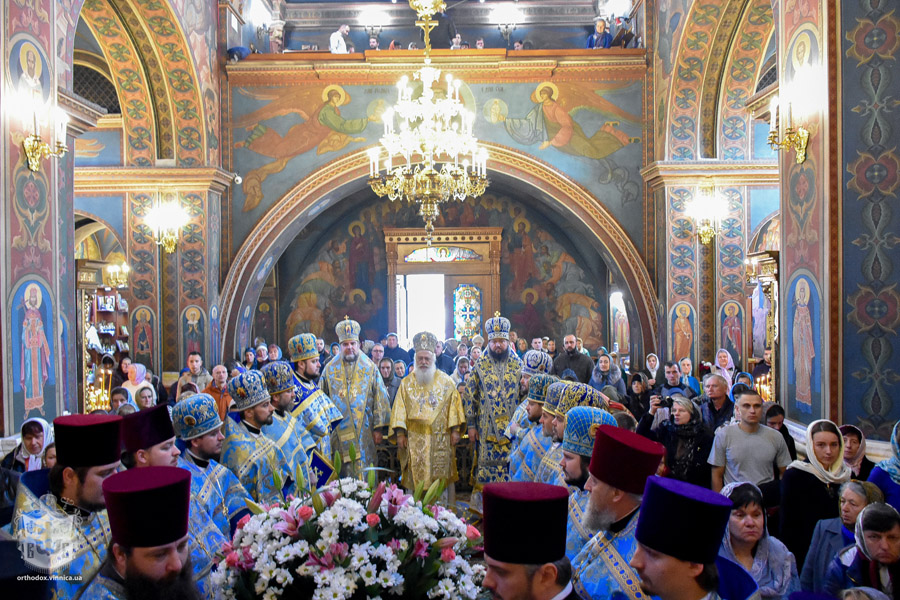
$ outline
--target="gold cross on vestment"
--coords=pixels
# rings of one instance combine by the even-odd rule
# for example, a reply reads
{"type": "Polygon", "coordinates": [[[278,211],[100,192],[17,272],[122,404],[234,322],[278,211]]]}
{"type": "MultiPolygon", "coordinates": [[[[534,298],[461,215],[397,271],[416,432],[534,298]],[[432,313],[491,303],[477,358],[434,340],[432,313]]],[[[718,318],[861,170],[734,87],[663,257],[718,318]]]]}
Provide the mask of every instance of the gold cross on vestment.
{"type": "Polygon", "coordinates": [[[500,317],[501,315],[502,314],[498,311],[495,311],[494,316],[495,317],[500,317]]]}

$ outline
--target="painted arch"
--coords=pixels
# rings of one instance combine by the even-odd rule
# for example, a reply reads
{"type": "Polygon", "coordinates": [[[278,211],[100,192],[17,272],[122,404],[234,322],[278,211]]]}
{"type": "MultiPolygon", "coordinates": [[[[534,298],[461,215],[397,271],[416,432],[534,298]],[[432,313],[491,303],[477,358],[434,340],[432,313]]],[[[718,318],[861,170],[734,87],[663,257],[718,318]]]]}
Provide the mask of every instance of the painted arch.
{"type": "MultiPolygon", "coordinates": [[[[242,326],[247,321],[241,317],[256,306],[264,282],[284,251],[293,240],[316,216],[353,192],[365,187],[369,163],[365,148],[339,158],[303,179],[276,202],[254,228],[234,258],[221,293],[223,348],[227,353],[237,346],[242,326]]],[[[631,321],[641,325],[631,333],[638,345],[646,352],[655,351],[659,318],[654,288],[649,274],[635,245],[612,215],[583,187],[543,161],[498,144],[485,144],[490,153],[489,170],[506,176],[531,188],[537,198],[562,206],[567,218],[584,226],[593,237],[585,241],[602,255],[615,279],[623,283],[627,306],[633,306],[633,314],[628,314],[631,321]]]]}

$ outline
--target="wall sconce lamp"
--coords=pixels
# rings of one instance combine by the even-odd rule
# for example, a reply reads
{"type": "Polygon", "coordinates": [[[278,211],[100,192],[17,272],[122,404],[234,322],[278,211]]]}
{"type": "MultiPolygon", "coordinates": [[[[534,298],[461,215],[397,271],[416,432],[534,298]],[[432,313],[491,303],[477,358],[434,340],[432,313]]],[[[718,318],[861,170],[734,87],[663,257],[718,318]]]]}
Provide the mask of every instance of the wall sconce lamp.
{"type": "Polygon", "coordinates": [[[768,136],[768,144],[772,150],[776,151],[793,149],[796,153],[796,164],[802,164],[806,159],[806,155],[809,138],[809,130],[801,126],[794,129],[791,116],[791,105],[787,102],[787,125],[782,136],[779,140],[779,131],[777,115],[779,106],[777,97],[773,97],[770,103],[770,130],[768,136]]]}
{"type": "Polygon", "coordinates": [[[497,25],[498,29],[505,40],[508,48],[509,42],[512,32],[516,30],[518,24],[522,18],[521,12],[513,5],[503,5],[494,9],[491,14],[491,20],[497,25]]]}
{"type": "Polygon", "coordinates": [[[157,244],[163,247],[165,253],[170,254],[174,252],[182,228],[187,224],[189,217],[174,193],[167,201],[161,202],[158,195],[156,203],[147,214],[145,222],[153,232],[157,244]]]}
{"type": "Polygon", "coordinates": [[[709,244],[718,232],[720,222],[727,213],[727,203],[716,191],[714,185],[710,179],[699,186],[695,195],[688,203],[685,208],[686,214],[694,223],[698,237],[704,245],[709,244]]]}
{"type": "Polygon", "coordinates": [[[811,116],[817,112],[822,98],[826,96],[823,87],[825,80],[825,73],[820,67],[808,64],[796,69],[793,78],[786,86],[782,99],[774,96],[770,103],[770,130],[767,143],[775,151],[793,149],[796,153],[796,164],[802,164],[806,159],[808,142],[812,132],[802,123],[808,123],[811,116]],[[780,115],[785,115],[783,133],[779,136],[780,115]],[[779,109],[785,109],[779,116],[779,109]],[[798,124],[794,123],[795,116],[798,124]]]}
{"type": "Polygon", "coordinates": [[[63,109],[58,106],[49,107],[43,100],[40,90],[21,91],[15,94],[14,109],[19,116],[25,133],[25,137],[22,143],[27,160],[28,168],[35,172],[40,171],[42,159],[52,157],[62,157],[68,150],[66,143],[66,134],[69,118],[63,109]],[[41,134],[43,128],[49,128],[52,132],[52,137],[50,141],[45,141],[41,134]]]}

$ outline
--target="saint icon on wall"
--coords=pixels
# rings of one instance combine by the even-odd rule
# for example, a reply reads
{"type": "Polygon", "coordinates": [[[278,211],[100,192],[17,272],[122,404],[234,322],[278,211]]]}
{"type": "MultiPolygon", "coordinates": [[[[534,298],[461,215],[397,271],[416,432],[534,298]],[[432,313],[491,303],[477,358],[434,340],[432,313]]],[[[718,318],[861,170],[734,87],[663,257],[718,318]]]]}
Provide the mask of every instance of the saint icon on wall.
{"type": "Polygon", "coordinates": [[[38,283],[29,283],[25,290],[21,305],[22,329],[20,344],[20,359],[19,380],[24,396],[25,417],[34,409],[44,416],[44,387],[52,375],[51,352],[45,332],[43,315],[40,310],[43,302],[43,293],[38,283]]]}
{"type": "Polygon", "coordinates": [[[794,372],[795,396],[797,404],[807,406],[807,412],[811,412],[812,396],[812,380],[813,360],[815,356],[815,348],[813,334],[812,318],[809,306],[810,302],[810,291],[808,282],[804,278],[800,278],[797,282],[794,295],[794,308],[791,331],[792,339],[792,364],[794,372]]]}

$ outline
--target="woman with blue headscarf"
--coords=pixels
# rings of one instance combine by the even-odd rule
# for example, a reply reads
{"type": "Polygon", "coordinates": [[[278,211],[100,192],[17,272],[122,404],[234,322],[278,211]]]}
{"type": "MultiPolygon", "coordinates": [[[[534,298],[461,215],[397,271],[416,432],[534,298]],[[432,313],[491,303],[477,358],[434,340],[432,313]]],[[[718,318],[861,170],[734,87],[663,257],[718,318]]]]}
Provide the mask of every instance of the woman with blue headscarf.
{"type": "Polygon", "coordinates": [[[735,482],[725,486],[720,493],[732,500],[733,506],[719,555],[741,565],[751,575],[758,585],[760,598],[788,598],[792,593],[800,590],[800,581],[794,556],[780,540],[770,536],[767,530],[766,510],[763,501],[762,493],[757,486],[749,482],[735,482]]]}
{"type": "Polygon", "coordinates": [[[891,437],[891,443],[892,457],[879,462],[871,471],[868,480],[878,486],[886,497],[884,501],[900,511],[900,421],[894,425],[891,437]]]}

